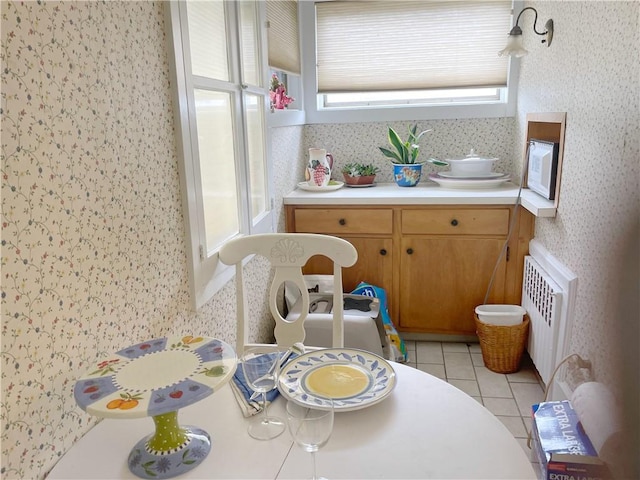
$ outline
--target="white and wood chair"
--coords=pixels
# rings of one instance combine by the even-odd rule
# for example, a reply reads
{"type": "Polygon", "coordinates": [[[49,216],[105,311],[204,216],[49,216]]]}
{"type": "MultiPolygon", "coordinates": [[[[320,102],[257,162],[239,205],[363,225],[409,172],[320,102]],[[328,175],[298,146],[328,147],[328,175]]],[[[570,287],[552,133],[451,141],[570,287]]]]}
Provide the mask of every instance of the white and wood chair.
{"type": "Polygon", "coordinates": [[[252,255],[261,255],[269,261],[274,271],[274,276],[269,293],[269,309],[275,321],[274,335],[278,345],[289,348],[296,343],[304,343],[305,335],[304,323],[309,311],[309,293],[301,270],[311,256],[318,255],[326,256],[333,261],[333,305],[332,322],[333,328],[332,347],[337,348],[344,347],[344,330],[342,268],[352,266],[357,261],[357,252],[354,246],[346,240],[331,236],[318,234],[290,233],[274,233],[272,234],[259,234],[235,238],[223,245],[219,252],[219,258],[224,264],[236,266],[236,288],[238,325],[236,350],[239,355],[250,345],[248,340],[249,328],[249,312],[242,265],[245,258],[252,255]],[[285,319],[278,308],[278,293],[285,282],[295,285],[301,291],[302,305],[302,315],[292,320],[285,319]]]}

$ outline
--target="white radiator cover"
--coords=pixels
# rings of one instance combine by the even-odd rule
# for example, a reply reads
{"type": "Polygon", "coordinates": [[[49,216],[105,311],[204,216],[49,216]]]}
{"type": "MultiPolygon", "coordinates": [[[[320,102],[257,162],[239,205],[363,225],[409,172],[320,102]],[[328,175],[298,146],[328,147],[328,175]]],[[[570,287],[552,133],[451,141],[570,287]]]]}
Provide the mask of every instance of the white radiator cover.
{"type": "Polygon", "coordinates": [[[532,239],[529,246],[530,255],[525,257],[522,297],[522,306],[526,309],[530,319],[530,329],[527,350],[542,380],[549,390],[548,399],[561,399],[570,398],[571,391],[564,379],[564,372],[557,373],[552,386],[549,384],[553,372],[558,364],[567,355],[573,320],[573,314],[577,289],[577,276],[548,252],[537,239],[532,239]]]}

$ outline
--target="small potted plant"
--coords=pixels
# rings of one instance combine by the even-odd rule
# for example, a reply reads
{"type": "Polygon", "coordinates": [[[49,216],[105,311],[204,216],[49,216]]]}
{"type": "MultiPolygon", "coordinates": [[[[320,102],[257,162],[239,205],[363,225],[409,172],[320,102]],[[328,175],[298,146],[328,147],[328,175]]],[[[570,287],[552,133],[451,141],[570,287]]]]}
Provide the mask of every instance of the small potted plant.
{"type": "Polygon", "coordinates": [[[378,167],[371,164],[355,163],[348,163],[341,169],[346,185],[370,185],[374,183],[375,177],[379,171],[378,167]]]}
{"type": "Polygon", "coordinates": [[[419,147],[418,142],[422,135],[432,130],[427,130],[417,133],[417,124],[414,124],[409,130],[409,134],[406,141],[402,140],[397,132],[392,127],[388,127],[388,139],[389,143],[393,149],[383,147],[379,147],[380,150],[386,157],[391,159],[394,167],[394,179],[399,186],[415,186],[418,182],[421,175],[422,163],[418,162],[419,147]]]}

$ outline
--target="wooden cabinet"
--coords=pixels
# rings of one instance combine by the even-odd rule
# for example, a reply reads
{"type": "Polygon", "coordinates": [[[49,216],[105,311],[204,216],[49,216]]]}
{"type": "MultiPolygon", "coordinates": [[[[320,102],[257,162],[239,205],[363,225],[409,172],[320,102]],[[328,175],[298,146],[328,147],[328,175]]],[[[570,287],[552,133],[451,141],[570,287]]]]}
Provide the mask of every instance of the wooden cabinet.
{"type": "MultiPolygon", "coordinates": [[[[518,209],[513,219],[513,207],[509,205],[455,206],[394,205],[380,206],[346,205],[327,206],[305,205],[285,205],[287,231],[331,234],[347,239],[357,248],[359,257],[355,266],[344,271],[345,290],[351,290],[362,280],[385,288],[389,297],[389,312],[399,331],[416,333],[475,335],[474,308],[483,303],[492,275],[493,281],[487,303],[520,303],[524,257],[528,252],[528,242],[533,237],[534,217],[524,209],[518,209]]],[[[313,258],[306,267],[305,273],[330,273],[330,265],[313,258]]]]}
{"type": "MultiPolygon", "coordinates": [[[[315,207],[309,206],[294,208],[287,206],[287,230],[302,233],[321,233],[339,236],[351,242],[358,251],[358,260],[354,266],[343,270],[343,286],[346,291],[350,291],[363,281],[379,286],[390,292],[393,286],[392,256],[393,252],[393,210],[389,208],[361,208],[351,207],[337,208],[315,207]]],[[[332,274],[332,264],[325,257],[312,257],[304,268],[304,273],[332,274]]]]}

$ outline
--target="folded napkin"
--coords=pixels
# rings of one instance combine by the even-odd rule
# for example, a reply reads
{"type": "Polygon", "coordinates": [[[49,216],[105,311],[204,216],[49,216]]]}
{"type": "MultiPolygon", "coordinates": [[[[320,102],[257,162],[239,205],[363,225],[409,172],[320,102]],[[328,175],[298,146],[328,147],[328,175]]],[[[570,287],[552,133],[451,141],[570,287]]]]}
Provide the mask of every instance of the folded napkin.
{"type": "MultiPolygon", "coordinates": [[[[250,417],[262,411],[262,393],[252,400],[251,397],[255,392],[248,384],[245,379],[241,363],[239,363],[230,385],[235,398],[242,411],[244,417],[250,417]]],[[[270,404],[279,394],[277,387],[266,393],[267,404],[266,402],[267,409],[270,404]]],[[[294,350],[285,360],[284,364],[299,355],[294,350]]],[[[265,362],[264,373],[266,374],[269,368],[270,362],[265,362]]],[[[277,354],[264,354],[267,356],[277,354]]]]}

